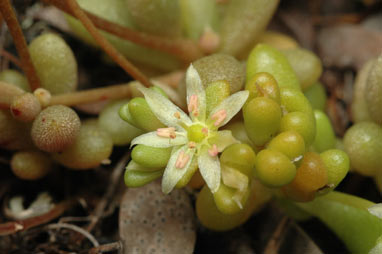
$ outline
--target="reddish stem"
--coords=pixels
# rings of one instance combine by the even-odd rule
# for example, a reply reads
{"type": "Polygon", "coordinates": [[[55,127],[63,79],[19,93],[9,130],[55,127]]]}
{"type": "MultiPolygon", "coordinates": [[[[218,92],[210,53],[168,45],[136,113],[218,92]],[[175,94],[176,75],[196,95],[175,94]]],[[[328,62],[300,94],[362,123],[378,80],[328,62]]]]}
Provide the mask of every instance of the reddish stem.
{"type": "Polygon", "coordinates": [[[27,45],[20,26],[13,8],[8,0],[0,0],[0,11],[2,14],[2,16],[5,21],[12,36],[17,50],[21,60],[21,66],[28,79],[31,89],[34,90],[40,87],[40,81],[37,75],[33,64],[30,57],[27,45]]]}
{"type": "Polygon", "coordinates": [[[70,207],[73,205],[74,201],[65,201],[63,202],[58,204],[52,209],[48,212],[42,215],[37,216],[23,220],[19,220],[0,224],[0,236],[3,235],[7,235],[15,233],[19,231],[23,231],[28,229],[48,222],[58,217],[70,207]]]}
{"type": "Polygon", "coordinates": [[[114,61],[135,79],[139,81],[144,85],[148,87],[151,86],[149,79],[142,73],[121,54],[117,51],[113,45],[103,37],[93,23],[86,14],[80,7],[76,1],[77,0],[65,0],[68,6],[72,12],[75,17],[78,18],[95,40],[114,61]]]}
{"type": "MultiPolygon", "coordinates": [[[[152,35],[145,33],[136,31],[127,27],[122,26],[106,20],[90,13],[86,11],[84,11],[89,18],[94,24],[97,27],[101,29],[117,36],[124,39],[131,41],[137,44],[173,55],[187,64],[203,56],[202,52],[198,45],[194,42],[190,40],[175,38],[168,38],[157,36],[152,35]]],[[[43,2],[54,5],[56,7],[69,14],[74,15],[73,11],[65,5],[65,1],[57,0],[43,0],[43,2]]]]}
{"type": "Polygon", "coordinates": [[[3,50],[0,51],[0,55],[1,55],[6,58],[14,64],[19,67],[22,68],[22,65],[19,59],[15,56],[3,49],[3,50]]]}

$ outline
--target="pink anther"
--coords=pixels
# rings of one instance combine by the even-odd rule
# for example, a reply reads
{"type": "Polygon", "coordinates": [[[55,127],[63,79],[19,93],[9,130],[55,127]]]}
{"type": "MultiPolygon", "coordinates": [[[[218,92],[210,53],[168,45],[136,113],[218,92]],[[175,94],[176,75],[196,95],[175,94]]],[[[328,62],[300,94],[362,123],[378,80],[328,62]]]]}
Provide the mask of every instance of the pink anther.
{"type": "Polygon", "coordinates": [[[213,143],[212,148],[209,149],[208,152],[211,157],[214,157],[218,155],[218,149],[215,143],[214,145],[213,143]]]}
{"type": "Polygon", "coordinates": [[[226,110],[222,109],[218,111],[211,116],[211,117],[214,121],[215,119],[214,126],[218,126],[224,121],[227,116],[227,114],[226,110]]]}
{"type": "Polygon", "coordinates": [[[176,168],[181,169],[185,167],[188,162],[190,158],[190,156],[184,153],[186,152],[182,151],[179,154],[177,159],[175,165],[176,168]]]}
{"type": "Polygon", "coordinates": [[[208,133],[208,128],[204,127],[205,128],[201,128],[203,129],[201,130],[203,134],[205,134],[207,137],[208,133]]]}
{"type": "Polygon", "coordinates": [[[179,112],[175,112],[174,114],[174,118],[175,117],[178,119],[180,119],[180,113],[179,112]]]}
{"type": "Polygon", "coordinates": [[[188,147],[191,149],[196,147],[196,143],[192,141],[191,140],[188,144],[188,147]]]}
{"type": "Polygon", "coordinates": [[[157,136],[168,138],[169,138],[173,139],[176,138],[175,128],[174,127],[171,127],[167,128],[158,128],[156,131],[157,136]]]}
{"type": "Polygon", "coordinates": [[[192,95],[190,98],[190,100],[188,106],[188,110],[190,114],[192,112],[194,116],[197,116],[199,112],[198,111],[198,99],[197,95],[192,95]]]}

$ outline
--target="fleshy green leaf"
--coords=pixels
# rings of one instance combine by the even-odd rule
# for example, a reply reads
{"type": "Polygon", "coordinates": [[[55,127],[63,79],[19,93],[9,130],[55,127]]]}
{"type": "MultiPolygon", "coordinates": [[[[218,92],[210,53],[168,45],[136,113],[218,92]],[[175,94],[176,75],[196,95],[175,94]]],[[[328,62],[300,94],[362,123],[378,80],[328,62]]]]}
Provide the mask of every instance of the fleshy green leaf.
{"type": "Polygon", "coordinates": [[[146,88],[139,84],[137,85],[139,89],[143,93],[146,100],[150,108],[155,115],[161,122],[167,126],[173,127],[177,127],[181,129],[184,128],[178,124],[182,122],[188,125],[192,124],[191,120],[179,107],[174,104],[169,100],[159,93],[153,90],[146,88]],[[179,114],[179,120],[175,115],[179,114]]]}
{"type": "Polygon", "coordinates": [[[238,143],[240,142],[234,138],[231,131],[229,130],[224,130],[222,131],[218,131],[216,134],[216,135],[209,139],[209,143],[212,144],[216,144],[217,147],[219,152],[221,152],[227,147],[233,144],[238,143]]]}
{"type": "Polygon", "coordinates": [[[206,95],[205,90],[203,86],[202,81],[198,73],[191,63],[189,69],[188,67],[186,75],[187,97],[187,106],[190,102],[190,100],[191,96],[196,95],[197,97],[197,101],[198,115],[195,117],[190,111],[189,114],[193,120],[197,118],[201,121],[205,121],[206,117],[206,95]]]}
{"type": "Polygon", "coordinates": [[[214,120],[210,118],[216,113],[221,110],[225,110],[226,111],[226,115],[225,119],[215,128],[218,128],[224,125],[232,119],[232,117],[236,115],[240,110],[243,106],[247,99],[249,95],[249,91],[241,91],[232,95],[221,102],[217,107],[213,109],[208,118],[209,123],[214,121],[214,120]]]}
{"type": "Polygon", "coordinates": [[[156,171],[162,169],[160,168],[154,168],[146,167],[142,165],[139,164],[133,160],[131,160],[126,167],[126,170],[129,171],[156,171]]]}
{"type": "Polygon", "coordinates": [[[169,160],[162,179],[162,191],[166,194],[167,194],[172,191],[178,182],[183,176],[187,171],[187,170],[191,164],[195,151],[194,149],[188,149],[188,145],[185,145],[181,147],[174,147],[173,150],[172,154],[169,160]],[[189,159],[187,163],[184,167],[180,169],[175,166],[177,160],[179,155],[182,151],[186,153],[189,157],[189,159]]]}
{"type": "Polygon", "coordinates": [[[158,136],[156,132],[151,132],[144,134],[137,137],[132,140],[131,145],[132,146],[138,144],[142,144],[148,146],[159,148],[164,148],[181,145],[185,144],[187,141],[187,137],[185,137],[183,133],[179,132],[175,132],[176,136],[175,138],[167,138],[158,136]]]}
{"type": "Polygon", "coordinates": [[[212,157],[208,153],[207,149],[205,147],[200,153],[198,157],[198,164],[200,172],[207,185],[213,194],[214,193],[219,189],[221,179],[221,175],[220,162],[217,156],[212,157]]]}

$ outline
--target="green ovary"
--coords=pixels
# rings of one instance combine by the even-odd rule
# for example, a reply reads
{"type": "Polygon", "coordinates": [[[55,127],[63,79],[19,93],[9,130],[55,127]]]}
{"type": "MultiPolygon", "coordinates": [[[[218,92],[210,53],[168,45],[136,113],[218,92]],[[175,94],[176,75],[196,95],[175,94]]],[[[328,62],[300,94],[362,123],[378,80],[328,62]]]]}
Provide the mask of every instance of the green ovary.
{"type": "Polygon", "coordinates": [[[203,132],[203,128],[205,128],[208,130],[206,127],[200,124],[194,124],[189,127],[187,131],[187,136],[189,141],[194,141],[192,142],[198,143],[202,142],[208,135],[208,132],[203,132]]]}

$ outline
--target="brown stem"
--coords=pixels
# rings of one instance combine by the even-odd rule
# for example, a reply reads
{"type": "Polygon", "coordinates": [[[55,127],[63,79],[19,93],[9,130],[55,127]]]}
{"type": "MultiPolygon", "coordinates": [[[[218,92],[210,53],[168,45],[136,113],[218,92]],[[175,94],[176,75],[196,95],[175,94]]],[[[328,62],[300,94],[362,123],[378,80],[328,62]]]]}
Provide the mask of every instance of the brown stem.
{"type": "Polygon", "coordinates": [[[77,0],[65,0],[68,6],[72,12],[75,17],[78,18],[95,40],[114,61],[135,79],[139,81],[147,87],[151,86],[149,79],[142,73],[121,54],[117,51],[113,45],[103,37],[93,23],[86,14],[80,7],[76,1],[77,0]]]}
{"type": "MultiPolygon", "coordinates": [[[[101,29],[117,36],[124,39],[131,41],[137,44],[173,55],[187,64],[203,56],[203,54],[197,43],[190,40],[174,38],[171,39],[158,36],[151,35],[141,32],[136,31],[127,27],[122,26],[106,20],[90,13],[85,11],[90,20],[94,23],[95,26],[101,29]]],[[[56,7],[69,14],[74,15],[74,14],[70,8],[68,8],[62,0],[43,0],[43,2],[54,5],[56,7]]]]}
{"type": "MultiPolygon", "coordinates": [[[[97,102],[109,99],[121,99],[126,98],[131,96],[131,91],[129,82],[128,84],[123,84],[91,89],[64,94],[52,96],[51,100],[49,105],[57,105],[59,104],[69,106],[73,106],[77,105],[97,102]]],[[[184,71],[174,71],[174,72],[153,78],[154,79],[162,82],[174,88],[175,88],[184,75],[184,71]]],[[[0,97],[0,103],[1,101],[1,95],[0,97]]]]}
{"type": "Polygon", "coordinates": [[[30,57],[27,45],[20,26],[17,20],[16,15],[9,1],[10,0],[0,0],[0,11],[5,21],[12,36],[17,50],[21,60],[21,64],[22,68],[26,75],[30,85],[31,89],[34,90],[40,87],[40,81],[37,75],[33,64],[30,57]]]}
{"type": "Polygon", "coordinates": [[[50,103],[50,105],[55,105],[59,104],[68,106],[72,106],[76,105],[89,103],[96,102],[108,99],[120,99],[128,97],[131,95],[131,90],[129,84],[123,84],[121,85],[117,85],[100,88],[90,89],[82,91],[75,92],[64,94],[52,96],[50,103]]]}
{"type": "Polygon", "coordinates": [[[15,56],[3,49],[3,50],[0,51],[0,55],[6,58],[10,61],[17,66],[21,68],[22,66],[22,65],[19,59],[15,56]]]}
{"type": "Polygon", "coordinates": [[[74,204],[74,200],[68,200],[70,201],[65,201],[56,205],[55,207],[48,212],[42,215],[37,216],[23,220],[8,222],[1,224],[0,225],[0,236],[3,235],[7,235],[15,233],[19,231],[23,231],[28,229],[48,222],[58,217],[70,207],[74,204]]]}

